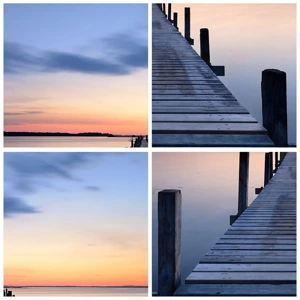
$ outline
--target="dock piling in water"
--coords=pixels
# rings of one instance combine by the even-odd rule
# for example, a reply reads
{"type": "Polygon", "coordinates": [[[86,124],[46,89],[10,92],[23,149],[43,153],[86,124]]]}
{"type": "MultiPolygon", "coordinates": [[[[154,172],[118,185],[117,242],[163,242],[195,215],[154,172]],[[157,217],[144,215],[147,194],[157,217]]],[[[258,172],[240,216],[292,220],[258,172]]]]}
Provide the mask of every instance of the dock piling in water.
{"type": "Polygon", "coordinates": [[[179,13],[175,12],[173,14],[173,22],[174,26],[178,31],[178,14],[179,13]]]}
{"type": "Polygon", "coordinates": [[[182,205],[181,192],[180,190],[163,190],[158,193],[158,296],[172,296],[175,291],[181,284],[181,216],[182,214],[181,209],[182,205]]]}
{"type": "Polygon", "coordinates": [[[184,20],[185,26],[184,28],[185,32],[184,36],[187,41],[188,41],[190,45],[194,45],[194,40],[191,38],[190,33],[190,9],[189,7],[185,7],[185,15],[184,20]]]}
{"type": "Polygon", "coordinates": [[[209,30],[206,28],[201,28],[200,31],[200,53],[201,57],[205,62],[208,66],[211,66],[210,59],[210,55],[209,38],[209,30]]]}
{"type": "Polygon", "coordinates": [[[286,73],[282,71],[274,69],[267,69],[262,72],[261,90],[262,100],[262,104],[263,126],[268,130],[268,134],[271,139],[277,147],[288,147],[287,124],[287,96],[286,77],[286,73]]]}
{"type": "Polygon", "coordinates": [[[171,19],[172,15],[172,5],[170,2],[168,5],[168,19],[172,24],[172,17],[171,19]]]}
{"type": "Polygon", "coordinates": [[[238,205],[238,213],[237,217],[238,217],[245,211],[248,206],[248,191],[249,171],[249,152],[241,152],[239,158],[239,184],[238,205]]]}

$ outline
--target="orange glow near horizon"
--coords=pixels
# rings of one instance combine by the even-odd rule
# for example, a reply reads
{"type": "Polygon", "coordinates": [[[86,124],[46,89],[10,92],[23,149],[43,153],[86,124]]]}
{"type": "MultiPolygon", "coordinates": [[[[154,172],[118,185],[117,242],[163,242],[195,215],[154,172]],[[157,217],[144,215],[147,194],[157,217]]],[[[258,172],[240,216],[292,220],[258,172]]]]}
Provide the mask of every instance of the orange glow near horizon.
{"type": "Polygon", "coordinates": [[[18,83],[18,90],[8,77],[5,79],[4,124],[4,131],[43,132],[66,132],[70,133],[91,132],[96,132],[127,135],[148,135],[148,114],[147,69],[127,76],[83,76],[76,74],[66,74],[29,75],[18,83]],[[31,88],[34,82],[34,89],[31,88]]]}

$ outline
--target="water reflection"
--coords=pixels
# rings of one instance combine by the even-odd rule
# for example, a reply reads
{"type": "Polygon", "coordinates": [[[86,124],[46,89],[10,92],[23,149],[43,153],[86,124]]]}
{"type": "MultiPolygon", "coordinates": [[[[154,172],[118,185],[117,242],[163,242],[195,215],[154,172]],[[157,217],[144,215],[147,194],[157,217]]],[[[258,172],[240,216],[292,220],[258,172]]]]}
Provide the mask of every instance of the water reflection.
{"type": "MultiPolygon", "coordinates": [[[[239,153],[153,153],[153,224],[153,256],[152,260],[153,268],[153,290],[157,292],[157,194],[160,190],[167,189],[180,189],[182,194],[182,283],[202,257],[213,246],[215,242],[229,227],[229,216],[237,213],[238,183],[239,153]]],[[[250,204],[255,198],[254,188],[263,186],[264,157],[264,153],[251,153],[250,158],[249,181],[249,190],[248,195],[250,204]]]]}
{"type": "Polygon", "coordinates": [[[270,68],[279,69],[287,73],[288,101],[288,133],[289,143],[295,144],[296,140],[296,4],[174,4],[171,9],[178,12],[178,24],[180,32],[184,31],[183,19],[185,7],[191,7],[191,36],[195,41],[195,49],[199,54],[199,28],[210,28],[210,41],[211,61],[213,65],[225,65],[226,77],[220,77],[221,81],[225,84],[243,106],[247,108],[254,117],[261,123],[262,118],[260,86],[262,70],[270,68]]]}

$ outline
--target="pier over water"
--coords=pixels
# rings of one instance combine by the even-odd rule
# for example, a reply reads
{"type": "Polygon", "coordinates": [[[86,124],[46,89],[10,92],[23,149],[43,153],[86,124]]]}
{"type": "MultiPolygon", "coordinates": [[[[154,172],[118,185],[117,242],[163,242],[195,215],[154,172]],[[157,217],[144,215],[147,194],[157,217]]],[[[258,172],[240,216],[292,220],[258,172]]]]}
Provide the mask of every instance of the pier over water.
{"type": "Polygon", "coordinates": [[[212,68],[202,59],[190,45],[190,39],[185,39],[166,17],[159,7],[155,3],[152,7],[152,87],[153,147],[181,147],[224,146],[228,147],[241,146],[255,147],[260,146],[266,147],[275,145],[268,135],[267,130],[242,106],[214,73],[212,68]]]}

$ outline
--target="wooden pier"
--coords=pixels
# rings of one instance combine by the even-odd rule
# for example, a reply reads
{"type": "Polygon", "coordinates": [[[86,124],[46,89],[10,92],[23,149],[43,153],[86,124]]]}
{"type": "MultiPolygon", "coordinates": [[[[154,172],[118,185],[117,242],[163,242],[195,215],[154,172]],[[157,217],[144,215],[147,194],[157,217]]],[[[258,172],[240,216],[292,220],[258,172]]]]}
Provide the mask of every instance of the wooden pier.
{"type": "Polygon", "coordinates": [[[175,292],[174,296],[296,296],[296,153],[288,153],[275,174],[253,202],[239,217],[222,237],[218,240],[213,248],[201,259],[199,263],[186,279],[184,284],[179,286],[175,292]]]}
{"type": "MultiPolygon", "coordinates": [[[[157,4],[152,4],[152,11],[152,118],[152,139],[154,147],[208,147],[212,146],[241,147],[245,146],[250,147],[264,147],[275,146],[268,136],[268,132],[245,108],[240,105],[236,99],[214,73],[211,66],[202,59],[191,46],[191,37],[184,38],[174,25],[168,20],[157,4]]],[[[177,24],[177,13],[174,17],[177,24]]]]}

